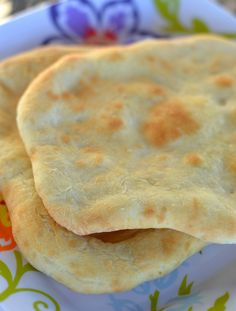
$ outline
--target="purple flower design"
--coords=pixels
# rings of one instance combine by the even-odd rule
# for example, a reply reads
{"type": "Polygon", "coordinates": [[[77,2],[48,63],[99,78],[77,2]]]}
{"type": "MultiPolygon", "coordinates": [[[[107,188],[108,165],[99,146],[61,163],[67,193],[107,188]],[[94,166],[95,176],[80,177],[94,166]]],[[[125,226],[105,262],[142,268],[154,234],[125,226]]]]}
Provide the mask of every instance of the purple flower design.
{"type": "Polygon", "coordinates": [[[87,44],[113,44],[117,42],[122,43],[131,43],[147,37],[154,37],[158,38],[167,37],[167,35],[160,34],[143,29],[140,28],[140,20],[142,13],[138,7],[137,0],[68,0],[52,5],[49,10],[49,11],[52,22],[59,32],[60,36],[46,38],[42,44],[47,44],[53,41],[74,42],[83,42],[87,44]]]}
{"type": "Polygon", "coordinates": [[[122,41],[129,38],[131,33],[133,33],[137,27],[138,21],[138,14],[134,0],[125,0],[101,1],[101,4],[95,6],[95,1],[89,0],[69,0],[52,6],[50,12],[53,23],[64,37],[68,39],[69,38],[75,41],[84,41],[88,43],[113,43],[117,41],[122,41]]]}
{"type": "Polygon", "coordinates": [[[109,17],[109,22],[110,26],[113,31],[118,32],[122,31],[125,27],[126,19],[127,18],[125,13],[123,12],[117,12],[109,17]]]}
{"type": "Polygon", "coordinates": [[[90,25],[89,20],[89,19],[86,13],[85,13],[81,10],[75,9],[77,8],[71,6],[67,7],[66,8],[66,13],[67,21],[66,21],[68,26],[77,36],[81,37],[85,36],[86,32],[90,25]]]}

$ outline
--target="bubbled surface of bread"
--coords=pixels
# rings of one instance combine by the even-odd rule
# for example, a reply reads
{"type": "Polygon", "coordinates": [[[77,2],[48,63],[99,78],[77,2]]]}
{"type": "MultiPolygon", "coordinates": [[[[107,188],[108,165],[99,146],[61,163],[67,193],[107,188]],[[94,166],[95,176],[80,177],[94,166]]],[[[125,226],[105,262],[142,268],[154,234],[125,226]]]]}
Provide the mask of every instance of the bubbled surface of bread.
{"type": "Polygon", "coordinates": [[[32,162],[36,188],[50,215],[61,225],[78,234],[87,234],[104,231],[141,228],[170,228],[184,232],[207,241],[230,243],[236,241],[236,194],[235,190],[236,174],[236,65],[236,44],[216,37],[206,36],[197,36],[189,39],[179,39],[168,41],[146,41],[124,48],[118,48],[108,51],[93,53],[82,58],[75,55],[66,57],[40,75],[28,89],[20,102],[18,113],[18,124],[22,138],[32,162]]]}
{"type": "Polygon", "coordinates": [[[8,60],[0,64],[0,141],[1,145],[0,156],[0,188],[9,209],[14,238],[20,250],[28,261],[35,267],[73,290],[85,293],[97,293],[123,291],[131,288],[147,280],[159,277],[171,271],[189,256],[204,247],[205,243],[182,233],[171,230],[137,230],[113,232],[84,237],[78,236],[61,227],[50,217],[35,189],[34,180],[30,160],[25,150],[16,126],[16,108],[20,97],[26,88],[37,74],[63,55],[77,51],[80,55],[86,50],[76,47],[72,48],[66,47],[48,47],[50,48],[36,50],[8,60]]]}

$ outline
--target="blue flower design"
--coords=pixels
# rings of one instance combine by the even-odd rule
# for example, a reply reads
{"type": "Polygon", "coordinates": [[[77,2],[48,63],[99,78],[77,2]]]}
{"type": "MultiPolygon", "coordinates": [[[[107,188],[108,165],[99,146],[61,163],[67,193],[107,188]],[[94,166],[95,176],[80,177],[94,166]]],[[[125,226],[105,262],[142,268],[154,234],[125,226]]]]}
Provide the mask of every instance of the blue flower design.
{"type": "Polygon", "coordinates": [[[125,27],[126,18],[126,14],[123,12],[119,12],[114,14],[109,17],[109,23],[112,30],[118,32],[122,31],[125,27]]]}
{"type": "MultiPolygon", "coordinates": [[[[135,0],[104,0],[99,2],[92,0],[68,0],[51,6],[49,11],[52,22],[59,32],[62,38],[74,42],[80,42],[98,44],[109,44],[119,42],[125,43],[134,41],[147,36],[164,37],[156,33],[151,33],[144,30],[140,29],[140,18],[141,14],[135,0]]],[[[59,38],[52,37],[54,38],[47,38],[44,42],[44,44],[59,38]]]]}
{"type": "Polygon", "coordinates": [[[84,11],[78,10],[74,7],[71,6],[66,8],[66,22],[69,28],[74,33],[78,36],[81,37],[85,36],[87,31],[90,26],[88,15],[83,12],[84,11]],[[79,20],[79,24],[78,22],[79,20]]]}
{"type": "Polygon", "coordinates": [[[68,0],[68,1],[51,6],[50,13],[51,19],[56,28],[58,29],[62,36],[73,41],[81,41],[89,43],[112,43],[133,32],[136,27],[138,20],[138,14],[134,0],[121,0],[105,1],[100,7],[96,7],[93,1],[89,0],[68,0]]]}

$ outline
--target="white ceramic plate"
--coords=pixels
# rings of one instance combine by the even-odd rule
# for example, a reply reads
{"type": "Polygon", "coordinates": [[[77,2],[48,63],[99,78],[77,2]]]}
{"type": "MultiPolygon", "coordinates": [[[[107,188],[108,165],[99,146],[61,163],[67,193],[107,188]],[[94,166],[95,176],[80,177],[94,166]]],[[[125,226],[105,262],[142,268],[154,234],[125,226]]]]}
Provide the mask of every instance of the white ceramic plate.
{"type": "MultiPolygon", "coordinates": [[[[105,295],[85,295],[74,293],[43,274],[34,270],[31,266],[27,264],[12,240],[10,223],[5,223],[6,207],[0,203],[0,310],[8,311],[29,310],[96,311],[158,311],[162,310],[175,311],[207,311],[236,310],[236,246],[225,245],[219,246],[212,245],[191,257],[176,270],[160,279],[145,283],[129,292],[105,295]]],[[[172,21],[177,19],[179,24],[187,32],[197,32],[196,18],[201,21],[199,25],[207,31],[215,31],[235,35],[236,21],[234,16],[216,6],[213,2],[205,0],[103,0],[69,0],[53,6],[45,5],[14,18],[5,24],[0,25],[0,59],[32,48],[41,44],[62,42],[95,42],[99,39],[105,43],[128,42],[149,36],[160,37],[166,36],[165,32],[166,26],[174,32],[177,31],[172,21]]]]}

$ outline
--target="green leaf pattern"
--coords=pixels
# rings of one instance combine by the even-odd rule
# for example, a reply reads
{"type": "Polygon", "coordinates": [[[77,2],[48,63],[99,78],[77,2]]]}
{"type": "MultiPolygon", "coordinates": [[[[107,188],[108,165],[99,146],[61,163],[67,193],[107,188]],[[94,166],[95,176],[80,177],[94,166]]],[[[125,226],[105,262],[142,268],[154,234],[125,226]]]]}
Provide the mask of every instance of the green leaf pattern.
{"type": "Polygon", "coordinates": [[[154,293],[149,296],[150,302],[150,311],[156,311],[157,309],[158,300],[160,292],[157,289],[154,293]]]}
{"type": "Polygon", "coordinates": [[[223,311],[227,310],[226,308],[226,304],[229,299],[230,296],[228,292],[225,293],[225,294],[217,298],[216,301],[215,301],[213,306],[206,311],[223,311]]]}
{"type": "Polygon", "coordinates": [[[197,18],[194,18],[192,21],[193,31],[197,33],[205,33],[209,32],[208,25],[207,27],[206,23],[201,20],[197,18]]]}
{"type": "MultiPolygon", "coordinates": [[[[0,276],[4,277],[8,284],[9,285],[11,284],[13,280],[12,279],[12,275],[10,270],[6,264],[2,261],[0,259],[0,276]]],[[[1,297],[1,293],[0,296],[1,297]]],[[[1,298],[0,299],[1,301],[1,298]]]]}
{"type": "MultiPolygon", "coordinates": [[[[226,293],[216,299],[212,307],[211,307],[206,311],[226,311],[226,304],[229,300],[230,296],[229,292],[224,292],[226,293]]],[[[178,291],[178,295],[181,296],[189,296],[191,293],[193,282],[192,282],[187,285],[188,279],[188,275],[185,275],[179,287],[178,291]]],[[[154,293],[149,296],[150,304],[150,311],[160,311],[169,310],[164,307],[162,308],[158,308],[158,303],[160,295],[160,291],[155,289],[154,293]]],[[[194,311],[192,306],[187,309],[187,311],[194,311]]]]}
{"type": "Polygon", "coordinates": [[[41,305],[42,305],[44,309],[48,308],[48,306],[45,302],[41,301],[35,301],[33,305],[35,311],[41,311],[40,306],[41,305]]]}
{"type": "MultiPolygon", "coordinates": [[[[178,291],[178,295],[181,296],[186,296],[191,294],[192,286],[193,286],[193,282],[192,282],[187,285],[188,277],[186,274],[180,284],[178,291]]],[[[155,290],[153,294],[149,295],[150,305],[150,311],[163,311],[167,309],[165,307],[161,308],[158,308],[158,303],[160,295],[160,291],[159,290],[155,290]]],[[[187,310],[189,311],[193,311],[193,307],[191,307],[187,310]]]]}
{"type": "MultiPolygon", "coordinates": [[[[184,34],[208,33],[212,31],[211,30],[208,26],[204,20],[200,19],[197,17],[193,18],[190,25],[186,26],[181,20],[179,16],[180,7],[181,3],[181,0],[153,0],[156,8],[159,13],[166,22],[167,25],[161,30],[167,33],[184,34]]],[[[236,38],[236,33],[220,33],[221,35],[226,37],[229,38],[236,38]]]]}
{"type": "Polygon", "coordinates": [[[188,275],[185,275],[181,283],[178,291],[178,295],[181,296],[187,295],[191,294],[192,286],[193,286],[193,282],[192,282],[187,285],[188,275]]]}
{"type": "Polygon", "coordinates": [[[161,15],[166,21],[167,22],[167,26],[163,30],[169,33],[175,32],[176,33],[186,34],[193,33],[208,33],[209,29],[206,23],[198,18],[193,18],[191,26],[188,27],[182,23],[182,22],[179,18],[179,10],[181,1],[179,0],[154,0],[155,5],[157,9],[161,15]]]}
{"type": "MultiPolygon", "coordinates": [[[[19,288],[18,285],[24,274],[31,271],[38,271],[28,263],[24,264],[22,256],[19,251],[15,250],[14,249],[14,253],[16,264],[16,271],[14,277],[12,274],[9,268],[4,262],[0,260],[0,276],[1,276],[6,280],[7,284],[7,288],[0,292],[0,302],[5,300],[11,295],[23,292],[33,292],[41,295],[47,298],[54,305],[55,309],[55,311],[60,311],[60,307],[57,301],[52,297],[48,294],[43,291],[37,289],[29,288],[19,288]]],[[[41,311],[40,306],[42,306],[45,308],[49,308],[49,306],[46,302],[39,300],[34,302],[33,306],[34,310],[39,311],[41,311]]]]}
{"type": "Polygon", "coordinates": [[[149,295],[150,305],[150,311],[163,311],[166,309],[164,308],[160,308],[162,309],[158,308],[157,310],[158,304],[158,303],[160,292],[157,290],[155,290],[153,294],[149,295]]]}

